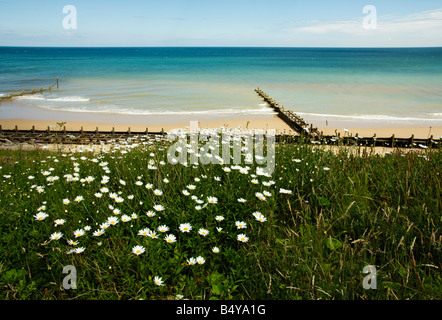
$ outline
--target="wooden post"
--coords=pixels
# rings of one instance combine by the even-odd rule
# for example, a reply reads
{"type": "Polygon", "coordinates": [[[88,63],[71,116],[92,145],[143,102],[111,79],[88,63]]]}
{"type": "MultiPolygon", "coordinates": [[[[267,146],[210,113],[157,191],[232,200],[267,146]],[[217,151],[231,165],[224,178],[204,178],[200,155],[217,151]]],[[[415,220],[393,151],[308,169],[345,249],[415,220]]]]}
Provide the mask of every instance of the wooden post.
{"type": "Polygon", "coordinates": [[[431,149],[433,142],[433,136],[432,134],[428,140],[428,145],[431,149]]]}
{"type": "Polygon", "coordinates": [[[414,142],[414,134],[413,134],[410,139],[410,146],[413,146],[414,142]]]}
{"type": "Polygon", "coordinates": [[[15,125],[15,132],[18,132],[18,127],[19,126],[15,125]]]}
{"type": "Polygon", "coordinates": [[[395,135],[393,134],[391,138],[391,146],[393,149],[394,145],[394,141],[395,135]]]}
{"type": "Polygon", "coordinates": [[[57,85],[57,90],[59,87],[59,79],[57,75],[56,81],[57,85]]]}
{"type": "Polygon", "coordinates": [[[35,125],[33,125],[32,128],[32,133],[35,133],[35,125]]]}
{"type": "Polygon", "coordinates": [[[83,126],[82,126],[80,131],[81,133],[82,135],[83,133],[83,126]]]}

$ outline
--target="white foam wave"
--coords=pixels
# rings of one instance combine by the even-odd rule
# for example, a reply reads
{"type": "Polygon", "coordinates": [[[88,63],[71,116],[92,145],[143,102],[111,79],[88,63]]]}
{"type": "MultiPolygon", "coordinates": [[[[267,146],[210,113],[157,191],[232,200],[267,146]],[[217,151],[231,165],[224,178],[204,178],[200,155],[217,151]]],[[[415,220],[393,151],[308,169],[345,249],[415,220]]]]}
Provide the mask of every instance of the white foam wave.
{"type": "Polygon", "coordinates": [[[46,98],[42,96],[36,95],[26,95],[18,97],[17,96],[17,100],[30,100],[56,102],[86,102],[91,101],[89,100],[91,99],[78,96],[71,96],[55,98],[46,98]]]}
{"type": "Polygon", "coordinates": [[[430,116],[436,115],[434,118],[412,117],[406,117],[408,116],[401,117],[388,115],[374,114],[363,114],[347,115],[325,114],[307,113],[303,113],[297,112],[296,114],[302,117],[312,117],[324,119],[331,118],[345,120],[359,120],[382,121],[389,121],[393,122],[398,121],[417,121],[415,120],[424,121],[441,121],[442,114],[430,114],[430,116]]]}
{"type": "Polygon", "coordinates": [[[71,102],[87,102],[91,100],[89,98],[85,98],[77,96],[73,96],[71,97],[63,97],[50,99],[46,99],[49,101],[54,101],[71,102]]]}
{"type": "Polygon", "coordinates": [[[78,107],[56,107],[49,105],[39,105],[38,107],[48,110],[66,112],[95,113],[115,114],[134,115],[187,115],[191,114],[202,115],[225,115],[229,114],[260,115],[271,115],[276,114],[269,108],[253,108],[235,109],[231,108],[221,109],[199,110],[184,110],[174,111],[152,110],[133,109],[125,108],[111,108],[107,107],[95,108],[93,109],[89,107],[82,108],[78,107]]]}

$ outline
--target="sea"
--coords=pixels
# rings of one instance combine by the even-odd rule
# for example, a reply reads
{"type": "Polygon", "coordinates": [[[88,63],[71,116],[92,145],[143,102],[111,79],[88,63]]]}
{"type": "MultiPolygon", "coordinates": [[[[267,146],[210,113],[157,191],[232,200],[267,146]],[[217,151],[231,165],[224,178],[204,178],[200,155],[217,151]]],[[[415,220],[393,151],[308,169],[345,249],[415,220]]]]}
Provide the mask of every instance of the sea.
{"type": "Polygon", "coordinates": [[[272,116],[273,112],[253,90],[260,88],[286,109],[292,110],[307,121],[321,127],[335,120],[369,126],[388,126],[393,125],[416,126],[442,126],[442,48],[275,48],[179,47],[107,48],[0,47],[0,97],[16,91],[53,87],[51,91],[18,97],[11,101],[0,102],[0,119],[13,118],[32,118],[40,113],[59,112],[85,115],[92,120],[106,114],[121,115],[150,116],[160,115],[176,119],[182,116],[205,115],[215,120],[219,117],[237,119],[255,116],[272,116]],[[58,76],[59,88],[55,87],[58,76]]]}

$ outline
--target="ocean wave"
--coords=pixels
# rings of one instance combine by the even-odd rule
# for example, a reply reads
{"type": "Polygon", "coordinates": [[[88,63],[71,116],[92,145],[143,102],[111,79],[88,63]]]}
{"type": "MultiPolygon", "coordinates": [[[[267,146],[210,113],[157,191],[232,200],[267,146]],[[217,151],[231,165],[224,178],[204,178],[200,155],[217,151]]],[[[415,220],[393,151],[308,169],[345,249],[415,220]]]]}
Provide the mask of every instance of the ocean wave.
{"type": "Polygon", "coordinates": [[[433,116],[433,118],[419,117],[420,116],[412,117],[401,117],[388,115],[376,114],[363,114],[347,115],[327,114],[307,113],[297,112],[296,114],[300,116],[305,118],[310,117],[325,119],[331,118],[335,119],[348,120],[358,120],[381,121],[417,121],[415,120],[424,121],[442,121],[442,113],[434,113],[426,115],[428,116],[433,116]]]}
{"type": "Polygon", "coordinates": [[[64,106],[62,107],[42,104],[36,106],[44,109],[53,111],[85,113],[104,114],[138,115],[188,115],[190,114],[209,115],[213,114],[218,115],[237,114],[260,115],[274,115],[275,113],[271,108],[232,108],[218,109],[196,110],[180,110],[174,111],[133,109],[127,108],[114,108],[107,106],[91,109],[90,106],[80,107],[64,106]]]}
{"type": "Polygon", "coordinates": [[[42,96],[36,95],[26,95],[15,98],[18,100],[30,100],[56,102],[88,102],[91,100],[88,98],[86,98],[78,96],[71,96],[55,98],[46,98],[42,96]]]}

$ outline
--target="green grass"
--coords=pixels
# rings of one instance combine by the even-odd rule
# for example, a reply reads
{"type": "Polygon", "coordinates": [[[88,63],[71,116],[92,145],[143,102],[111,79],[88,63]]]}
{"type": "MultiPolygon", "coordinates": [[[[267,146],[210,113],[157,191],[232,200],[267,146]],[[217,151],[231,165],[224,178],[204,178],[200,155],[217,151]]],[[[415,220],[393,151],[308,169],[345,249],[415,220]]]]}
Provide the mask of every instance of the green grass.
{"type": "Polygon", "coordinates": [[[130,143],[119,145],[106,153],[67,153],[43,151],[0,150],[0,299],[174,299],[179,295],[192,299],[440,299],[442,295],[441,260],[441,150],[423,153],[396,153],[383,157],[366,152],[363,156],[356,156],[344,147],[328,151],[318,146],[277,144],[276,149],[276,167],[272,177],[254,176],[256,167],[253,163],[246,175],[233,168],[229,173],[222,169],[232,165],[173,165],[168,163],[166,153],[170,143],[158,141],[133,148],[130,143]],[[146,228],[154,230],[161,225],[167,225],[177,241],[173,243],[164,242],[164,235],[157,231],[158,240],[138,235],[139,230],[146,228]],[[377,290],[363,289],[363,267],[374,264],[377,270],[377,290]],[[63,267],[73,265],[77,272],[77,289],[63,289],[63,267]],[[119,218],[119,223],[110,226],[98,237],[92,234],[111,216],[119,218]],[[93,177],[93,182],[67,181],[66,174],[73,175],[77,163],[79,179],[93,177]],[[150,218],[145,214],[158,203],[166,209],[150,218]],[[204,256],[205,264],[187,265],[188,258],[204,256]],[[190,223],[193,229],[187,234],[179,230],[180,223],[190,223]],[[90,226],[83,237],[74,238],[73,231],[90,226]],[[258,222],[251,213],[260,211],[268,221],[258,222]],[[263,202],[254,193],[266,191],[272,194],[263,202]],[[142,245],[146,251],[139,255],[132,254],[132,247],[142,245]],[[39,210],[49,214],[43,221],[36,221],[35,216],[39,210]],[[134,214],[138,217],[128,222],[121,221],[121,216],[134,214]],[[64,234],[60,240],[49,240],[56,230],[64,234]],[[104,186],[110,190],[100,198],[94,196],[104,186]],[[241,232],[250,238],[246,243],[236,240],[241,232]],[[247,228],[238,230],[235,221],[247,222],[247,228]],[[124,201],[118,204],[109,193],[117,193],[124,201]],[[84,246],[84,252],[67,254],[69,250],[84,246]],[[210,195],[219,199],[216,204],[206,204],[210,195]],[[157,287],[153,279],[160,276],[165,284],[157,287]],[[210,230],[207,236],[198,235],[199,228],[210,230]],[[64,225],[55,226],[55,219],[65,219],[64,225]],[[80,243],[74,248],[66,240],[76,240],[80,243]],[[292,194],[280,193],[280,188],[291,190],[292,194]],[[106,184],[101,183],[103,175],[110,178],[106,184]],[[44,192],[38,193],[36,186],[44,186],[44,192]],[[157,169],[148,169],[150,159],[157,169]],[[47,182],[48,177],[59,177],[54,182],[47,182]],[[154,195],[155,188],[161,190],[163,195],[154,195]],[[224,216],[224,221],[214,220],[217,215],[224,216]],[[146,189],[145,183],[152,183],[153,189],[146,189]],[[76,196],[81,196],[85,199],[77,204],[76,196]],[[269,187],[262,184],[269,181],[275,182],[269,187]],[[189,184],[196,185],[195,190],[188,190],[189,184]],[[213,247],[219,247],[219,253],[212,252],[213,247]],[[247,199],[246,203],[237,202],[239,198],[247,199]],[[70,199],[70,204],[63,204],[63,199],[70,199]],[[204,203],[197,204],[192,195],[204,203]],[[187,189],[190,195],[186,196],[181,192],[187,189]],[[121,210],[116,215],[112,208],[121,210]]]}

